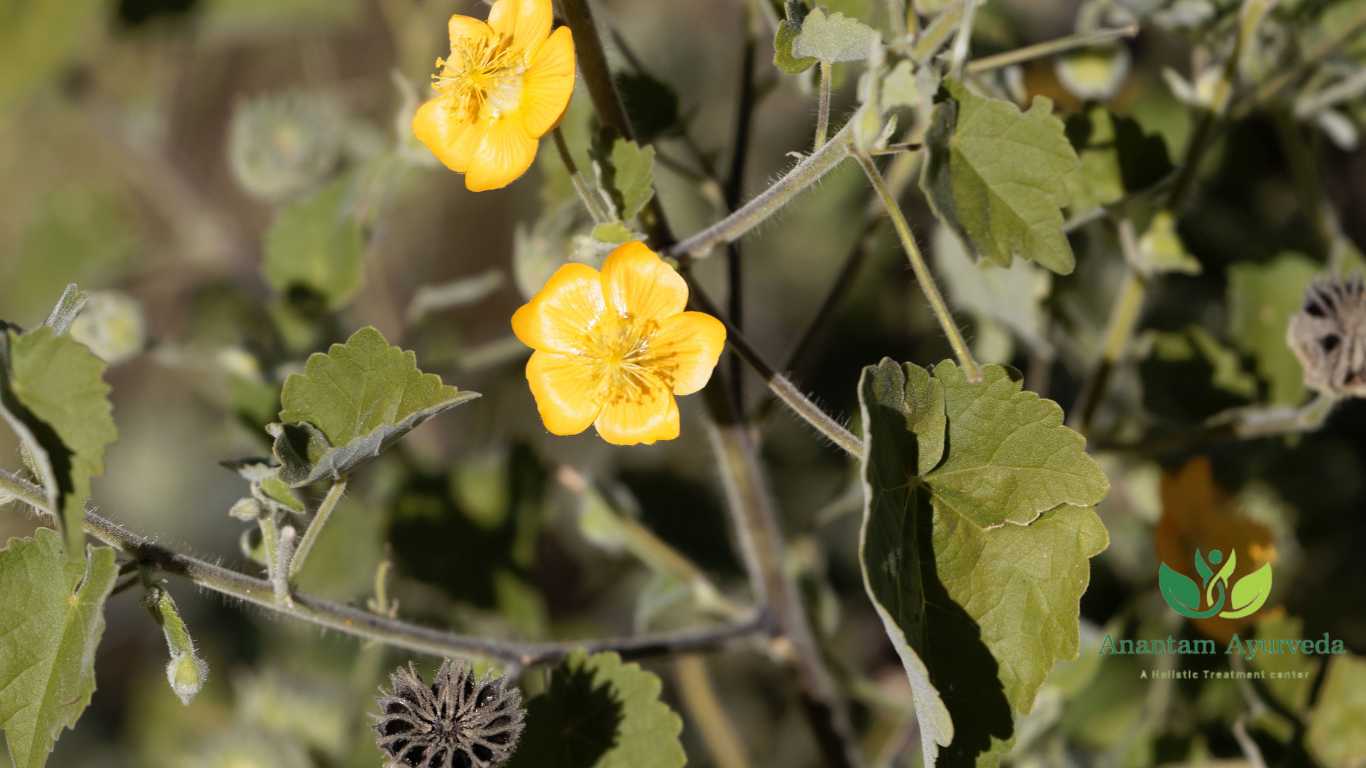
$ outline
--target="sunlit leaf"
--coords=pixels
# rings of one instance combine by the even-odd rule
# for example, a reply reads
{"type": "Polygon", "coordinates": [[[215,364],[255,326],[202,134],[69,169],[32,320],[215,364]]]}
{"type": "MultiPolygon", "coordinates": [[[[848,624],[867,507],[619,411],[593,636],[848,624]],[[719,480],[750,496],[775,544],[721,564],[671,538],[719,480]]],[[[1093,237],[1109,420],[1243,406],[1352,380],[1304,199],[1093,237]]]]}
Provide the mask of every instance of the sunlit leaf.
{"type": "Polygon", "coordinates": [[[82,527],[92,478],[103,473],[105,449],[118,438],[108,397],[110,388],[103,378],[106,364],[79,342],[46,326],[21,335],[8,332],[8,369],[0,373],[0,398],[10,422],[21,421],[29,433],[26,446],[52,476],[42,479],[53,508],[60,511],[61,523],[73,558],[83,550],[84,533],[82,527]]]}
{"type": "Polygon", "coordinates": [[[616,653],[585,654],[577,651],[552,671],[548,689],[528,702],[526,728],[508,768],[680,768],[688,762],[679,738],[683,725],[682,719],[660,700],[662,685],[658,677],[633,663],[624,663],[616,653]]]}
{"type": "Polygon", "coordinates": [[[988,367],[984,382],[972,385],[952,363],[940,364],[932,374],[916,366],[888,361],[865,369],[859,387],[865,435],[863,462],[866,502],[860,552],[866,589],[905,668],[914,693],[926,765],[938,759],[957,765],[1004,752],[1014,736],[1015,713],[1026,713],[1055,661],[1077,654],[1079,599],[1089,580],[1089,559],[1104,549],[1109,538],[1090,504],[1100,501],[1109,484],[1081,450],[1081,437],[1056,434],[1062,418],[1056,405],[1023,391],[997,366],[988,367]],[[998,482],[1023,467],[1026,473],[1005,482],[1015,494],[1050,507],[1020,517],[1024,525],[1008,524],[1010,499],[989,492],[970,499],[962,494],[956,473],[975,474],[978,485],[998,482]],[[1033,477],[1027,445],[1057,458],[1048,477],[1033,477]],[[1044,432],[1016,431],[1025,422],[1042,425],[1044,432]],[[943,498],[937,482],[946,484],[943,498]]]}
{"type": "Polygon", "coordinates": [[[15,768],[42,768],[62,730],[73,726],[89,704],[95,689],[94,656],[104,629],[103,607],[118,575],[113,548],[91,547],[86,557],[73,560],[65,555],[61,536],[51,529],[39,528],[34,538],[12,539],[0,553],[0,628],[0,721],[15,768]]]}
{"type": "Polygon", "coordinates": [[[653,171],[655,152],[654,146],[642,146],[632,141],[618,139],[613,142],[605,163],[598,161],[599,183],[612,194],[621,221],[631,221],[654,196],[654,180],[653,171]]]}
{"type": "Polygon", "coordinates": [[[837,12],[828,13],[824,8],[816,7],[801,22],[801,32],[793,39],[792,52],[797,59],[811,58],[829,62],[865,61],[874,47],[881,42],[877,31],[858,20],[837,12]]]}
{"type": "Polygon", "coordinates": [[[1333,768],[1351,768],[1366,763],[1366,730],[1360,726],[1366,719],[1366,659],[1355,656],[1336,656],[1330,660],[1323,685],[1315,706],[1306,719],[1308,723],[1307,742],[1311,753],[1326,766],[1333,768]]]}
{"type": "Polygon", "coordinates": [[[275,426],[275,455],[282,462],[281,479],[296,487],[324,477],[341,477],[380,452],[426,420],[480,396],[442,383],[438,375],[424,373],[417,368],[415,354],[390,345],[373,326],[358,330],[345,344],[333,344],[327,353],[311,355],[303,373],[291,375],[283,385],[281,424],[275,426]]]}
{"type": "Polygon", "coordinates": [[[1064,231],[1061,208],[1069,203],[1068,184],[1078,169],[1078,159],[1064,133],[1062,122],[1051,114],[1051,101],[1038,96],[1029,110],[1023,113],[1011,102],[976,95],[960,82],[946,79],[926,139],[928,155],[920,183],[938,219],[950,226],[978,257],[1009,267],[1014,257],[1026,258],[1060,274],[1070,274],[1076,262],[1064,231]]]}

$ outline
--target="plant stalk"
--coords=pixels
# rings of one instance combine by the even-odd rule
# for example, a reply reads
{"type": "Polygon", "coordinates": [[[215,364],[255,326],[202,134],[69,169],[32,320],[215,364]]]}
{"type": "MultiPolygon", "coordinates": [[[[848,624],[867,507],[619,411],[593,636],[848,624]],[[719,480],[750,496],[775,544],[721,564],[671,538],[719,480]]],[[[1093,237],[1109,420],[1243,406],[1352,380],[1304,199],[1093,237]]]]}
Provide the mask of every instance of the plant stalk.
{"type": "Polygon", "coordinates": [[[1089,47],[1136,36],[1139,30],[1138,25],[1134,24],[1125,27],[1080,33],[1015,49],[1005,52],[972,60],[965,65],[965,71],[969,74],[977,74],[1081,48],[1089,47]]]}
{"type": "MultiPolygon", "coordinates": [[[[533,643],[492,639],[485,637],[462,635],[394,619],[306,594],[295,593],[290,604],[277,603],[272,583],[175,551],[89,510],[84,525],[86,533],[148,566],[193,581],[197,586],[301,621],[398,648],[439,657],[482,657],[525,666],[554,663],[580,648],[590,653],[614,651],[628,660],[712,649],[738,639],[759,634],[769,628],[765,615],[758,613],[738,622],[671,632],[643,634],[631,637],[587,639],[580,641],[533,643]]],[[[43,492],[37,486],[0,469],[0,489],[51,518],[43,492]]]]}
{"type": "Polygon", "coordinates": [[[288,578],[291,584],[302,570],[312,550],[339,503],[347,488],[347,480],[343,478],[333,482],[309,524],[294,553],[293,557],[288,563],[288,578]]]}
{"type": "Polygon", "coordinates": [[[863,153],[855,151],[854,155],[867,176],[890,219],[906,254],[915,277],[941,326],[957,359],[969,381],[981,381],[980,368],[952,317],[950,310],[929,269],[895,197],[872,159],[863,153]]]}
{"type": "Polygon", "coordinates": [[[818,65],[819,82],[818,93],[818,109],[813,150],[818,150],[826,143],[829,127],[833,73],[833,65],[830,61],[821,60],[818,65]]]}
{"type": "Polygon", "coordinates": [[[553,138],[558,154],[570,177],[574,190],[595,224],[600,224],[612,221],[614,217],[602,209],[602,203],[583,177],[574,161],[569,147],[559,126],[552,130],[553,138]]]}
{"type": "Polygon", "coordinates": [[[765,221],[832,170],[849,155],[852,126],[847,124],[828,141],[776,182],[726,218],[676,244],[667,250],[667,254],[681,260],[704,258],[718,245],[736,241],[765,221]]]}

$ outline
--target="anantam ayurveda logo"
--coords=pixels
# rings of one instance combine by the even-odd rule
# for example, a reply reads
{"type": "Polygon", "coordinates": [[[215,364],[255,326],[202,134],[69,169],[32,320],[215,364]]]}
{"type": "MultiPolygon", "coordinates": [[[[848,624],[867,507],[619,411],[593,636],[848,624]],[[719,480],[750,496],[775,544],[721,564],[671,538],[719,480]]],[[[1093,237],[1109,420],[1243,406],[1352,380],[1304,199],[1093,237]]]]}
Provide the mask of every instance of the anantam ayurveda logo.
{"type": "Polygon", "coordinates": [[[1226,619],[1236,619],[1252,615],[1266,603],[1272,589],[1273,575],[1270,561],[1235,581],[1230,581],[1237,566],[1237,550],[1230,549],[1226,560],[1220,549],[1211,549],[1206,557],[1197,547],[1194,554],[1194,568],[1200,579],[1200,583],[1162,562],[1159,571],[1159,585],[1164,601],[1175,611],[1186,618],[1199,619],[1217,616],[1226,619]]]}

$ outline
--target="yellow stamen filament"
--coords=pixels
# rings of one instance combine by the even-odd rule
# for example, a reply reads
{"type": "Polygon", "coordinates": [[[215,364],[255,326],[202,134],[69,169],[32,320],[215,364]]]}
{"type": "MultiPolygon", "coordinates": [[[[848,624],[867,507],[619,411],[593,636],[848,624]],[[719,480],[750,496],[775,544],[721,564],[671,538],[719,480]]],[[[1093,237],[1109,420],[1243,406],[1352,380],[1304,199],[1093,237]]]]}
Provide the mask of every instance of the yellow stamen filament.
{"type": "Polygon", "coordinates": [[[452,45],[450,59],[437,59],[436,66],[442,70],[433,76],[433,87],[440,93],[448,97],[449,108],[465,121],[472,122],[484,117],[496,118],[515,109],[520,104],[523,76],[527,68],[518,51],[512,47],[512,38],[505,36],[461,39],[452,45]]]}

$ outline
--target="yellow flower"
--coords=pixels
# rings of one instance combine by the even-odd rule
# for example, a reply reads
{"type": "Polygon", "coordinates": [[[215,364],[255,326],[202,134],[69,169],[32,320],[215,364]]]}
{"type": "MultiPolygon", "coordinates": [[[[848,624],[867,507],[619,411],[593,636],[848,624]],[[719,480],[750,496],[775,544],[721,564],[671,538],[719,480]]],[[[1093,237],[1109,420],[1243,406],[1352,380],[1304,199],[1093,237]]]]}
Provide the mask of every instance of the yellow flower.
{"type": "Polygon", "coordinates": [[[722,323],[708,314],[685,310],[689,290],[682,276],[642,243],[632,242],[615,249],[606,259],[601,272],[585,264],[573,263],[560,267],[536,296],[513,315],[512,326],[517,338],[535,350],[526,367],[527,378],[545,427],[557,436],[582,433],[591,423],[605,441],[622,446],[674,439],[679,435],[679,410],[674,396],[696,393],[706,385],[724,347],[726,331],[722,323]]]}
{"type": "Polygon", "coordinates": [[[412,124],[415,135],[450,169],[465,174],[466,187],[473,192],[502,188],[524,174],[536,156],[538,140],[555,126],[567,108],[575,80],[575,51],[570,29],[562,27],[552,32],[551,0],[496,0],[486,22],[456,14],[449,21],[450,57],[436,60],[440,70],[433,78],[434,97],[418,108],[412,124]]]}

